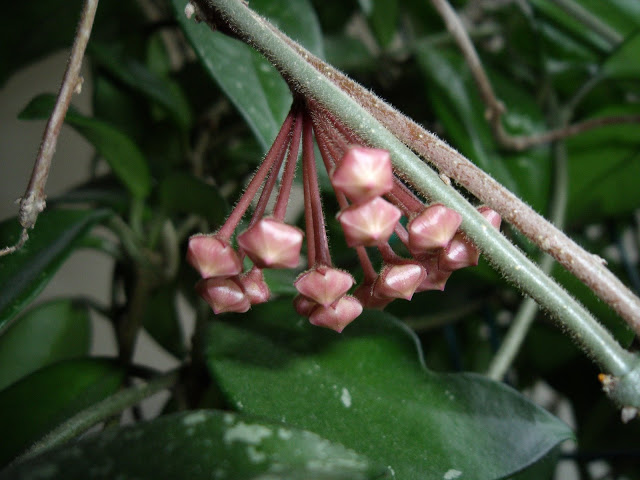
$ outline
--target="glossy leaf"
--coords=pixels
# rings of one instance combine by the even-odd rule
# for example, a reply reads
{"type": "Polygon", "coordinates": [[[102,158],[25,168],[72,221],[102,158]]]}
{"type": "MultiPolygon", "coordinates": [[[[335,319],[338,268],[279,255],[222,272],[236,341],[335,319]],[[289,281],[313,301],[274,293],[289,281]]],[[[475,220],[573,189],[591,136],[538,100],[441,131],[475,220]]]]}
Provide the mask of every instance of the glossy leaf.
{"type": "MultiPolygon", "coordinates": [[[[151,187],[151,176],[144,155],[133,141],[119,130],[106,123],[94,118],[84,116],[73,109],[69,109],[64,121],[71,126],[88,140],[104,158],[117,176],[134,196],[141,198],[149,194],[151,187]]],[[[55,103],[55,97],[50,94],[43,94],[34,98],[20,114],[19,118],[25,120],[48,119],[55,103]]]]}
{"type": "Polygon", "coordinates": [[[65,359],[87,355],[91,345],[91,324],[87,307],[74,301],[65,299],[47,302],[29,311],[16,320],[0,337],[0,391],[17,380],[40,368],[65,359]]]}
{"type": "MultiPolygon", "coordinates": [[[[635,124],[602,127],[576,136],[567,140],[568,152],[569,200],[567,217],[571,222],[586,221],[594,223],[607,217],[627,215],[635,210],[640,203],[640,191],[637,187],[637,180],[640,176],[640,134],[635,124]]],[[[621,114],[638,114],[638,108],[629,107],[623,108],[617,107],[598,112],[598,117],[621,114]]]]}
{"type": "Polygon", "coordinates": [[[119,49],[110,47],[106,45],[92,42],[89,53],[94,61],[121,82],[130,88],[140,93],[166,110],[183,130],[187,130],[191,123],[191,115],[189,103],[178,85],[168,78],[155,73],[142,63],[127,55],[119,49]]]}
{"type": "Polygon", "coordinates": [[[0,444],[0,465],[4,465],[69,417],[109,396],[117,391],[124,377],[123,372],[115,363],[101,359],[74,359],[60,362],[37,371],[0,392],[0,429],[3,433],[3,438],[0,444]]]}
{"type": "Polygon", "coordinates": [[[67,480],[130,479],[149,480],[156,479],[227,480],[359,480],[383,478],[384,470],[371,464],[367,459],[337,444],[332,443],[312,433],[245,416],[215,411],[198,410],[171,415],[152,421],[105,432],[82,440],[72,445],[48,452],[28,462],[9,469],[0,474],[0,480],[24,480],[34,478],[45,469],[49,480],[62,479],[67,480]]]}
{"type": "MultiPolygon", "coordinates": [[[[199,57],[210,74],[244,117],[264,150],[272,143],[291,104],[291,96],[287,86],[273,66],[259,54],[245,44],[218,33],[213,33],[206,24],[187,19],[183,12],[188,0],[172,0],[178,20],[199,57]]],[[[251,2],[251,8],[265,16],[287,34],[317,55],[323,56],[322,39],[318,23],[309,0],[297,0],[293,2],[285,0],[256,0],[251,2]]]]}
{"type": "MultiPolygon", "coordinates": [[[[30,232],[30,238],[23,248],[13,254],[3,257],[0,263],[0,323],[0,328],[18,313],[37,296],[81,239],[86,236],[91,227],[110,215],[108,210],[45,210],[39,217],[35,229],[30,232]]],[[[0,245],[13,245],[18,239],[22,230],[16,218],[0,222],[0,245]]]]}
{"type": "Polygon", "coordinates": [[[289,301],[272,303],[253,309],[241,321],[217,322],[211,326],[207,355],[209,367],[233,405],[240,411],[279,420],[288,424],[307,429],[385,463],[396,478],[406,480],[453,478],[464,476],[471,478],[500,478],[516,472],[534,463],[560,442],[572,436],[568,427],[506,386],[472,374],[435,374],[424,367],[417,338],[397,320],[381,312],[367,312],[348,327],[342,335],[310,326],[307,321],[295,315],[289,301]]]}
{"type": "MultiPolygon", "coordinates": [[[[427,91],[438,116],[454,146],[483,169],[512,191],[532,205],[536,210],[544,212],[547,203],[550,183],[550,166],[548,149],[540,148],[521,153],[503,153],[495,140],[485,116],[486,109],[461,54],[448,50],[444,50],[426,41],[421,41],[416,47],[418,63],[427,81],[427,91]]],[[[505,130],[513,135],[526,135],[545,130],[542,114],[529,93],[515,83],[496,74],[491,79],[495,90],[507,108],[507,113],[503,118],[505,130]]]]}
{"type": "Polygon", "coordinates": [[[602,66],[602,73],[606,76],[610,78],[640,79],[640,66],[638,60],[640,57],[640,33],[636,33],[625,41],[618,49],[609,56],[602,66]]]}

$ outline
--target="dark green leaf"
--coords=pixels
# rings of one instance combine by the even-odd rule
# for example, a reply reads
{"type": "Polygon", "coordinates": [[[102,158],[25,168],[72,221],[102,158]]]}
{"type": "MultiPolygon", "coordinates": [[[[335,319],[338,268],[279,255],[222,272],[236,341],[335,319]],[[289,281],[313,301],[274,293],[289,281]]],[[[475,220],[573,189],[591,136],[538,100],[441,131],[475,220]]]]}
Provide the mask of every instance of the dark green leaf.
{"type": "MultiPolygon", "coordinates": [[[[77,244],[88,232],[92,226],[109,216],[108,210],[49,210],[41,214],[34,230],[30,232],[30,239],[21,250],[2,258],[0,265],[0,325],[0,329],[38,295],[77,244]]],[[[22,230],[16,218],[0,222],[0,245],[14,245],[18,239],[22,230]]]]}
{"type": "Polygon", "coordinates": [[[214,411],[199,410],[167,416],[156,420],[102,433],[44,454],[30,461],[0,473],[0,480],[19,480],[34,479],[44,471],[48,472],[47,478],[53,480],[117,479],[264,480],[361,480],[382,478],[384,471],[374,466],[364,457],[309,432],[289,428],[282,425],[233,414],[214,411]]]}
{"type": "MultiPolygon", "coordinates": [[[[184,10],[187,0],[172,0],[179,22],[204,65],[210,74],[244,117],[264,150],[272,143],[291,104],[291,95],[285,82],[267,60],[245,44],[218,33],[213,33],[205,23],[198,23],[185,17],[184,10]]],[[[285,0],[256,0],[251,2],[251,8],[264,15],[295,40],[299,42],[315,54],[322,56],[322,40],[318,23],[312,8],[307,0],[299,0],[292,2],[285,0]]]]}
{"type": "MultiPolygon", "coordinates": [[[[5,2],[3,14],[0,20],[0,79],[1,87],[9,76],[20,68],[57,50],[71,47],[84,1],[78,0],[31,0],[24,2],[5,2]]],[[[144,21],[135,2],[102,2],[97,11],[92,37],[108,40],[118,36],[125,29],[134,29],[144,21]],[[113,17],[120,19],[117,23],[112,22],[113,17]]]]}
{"type": "Polygon", "coordinates": [[[609,78],[623,78],[640,80],[640,65],[638,61],[640,57],[640,33],[637,33],[628,39],[614,52],[609,56],[602,66],[602,73],[609,78]]]}
{"type": "Polygon", "coordinates": [[[184,335],[176,307],[176,289],[174,285],[165,285],[152,293],[149,299],[147,308],[144,316],[143,323],[145,330],[164,348],[178,358],[183,358],[186,352],[184,335]]]}
{"type": "MultiPolygon", "coordinates": [[[[637,181],[640,176],[640,133],[636,125],[615,125],[592,130],[568,139],[569,199],[567,217],[571,222],[588,221],[594,223],[610,216],[622,216],[633,212],[640,204],[640,191],[637,187],[637,181]]],[[[622,114],[638,114],[638,107],[617,107],[598,112],[597,117],[622,114]]]]}
{"type": "MultiPolygon", "coordinates": [[[[71,126],[88,140],[96,149],[99,154],[104,157],[114,172],[135,197],[143,198],[149,194],[151,187],[151,179],[148,167],[144,156],[135,143],[127,136],[117,129],[110,125],[94,118],[87,117],[70,108],[65,118],[65,122],[71,126]]],[[[47,119],[53,109],[55,98],[52,94],[43,94],[33,98],[18,117],[24,120],[47,119]]]]}
{"type": "Polygon", "coordinates": [[[228,207],[225,200],[221,197],[219,190],[214,186],[185,172],[174,172],[163,179],[159,187],[160,203],[169,215],[182,214],[197,214],[207,219],[213,225],[219,225],[226,217],[228,207]]]}
{"type": "Polygon", "coordinates": [[[112,362],[100,359],[78,359],[64,361],[44,368],[26,377],[0,392],[0,429],[3,433],[3,438],[0,444],[0,465],[4,465],[63,421],[84,409],[104,399],[118,389],[124,377],[122,370],[112,362]]]}
{"type": "MultiPolygon", "coordinates": [[[[517,154],[505,154],[500,150],[485,116],[486,107],[482,101],[462,56],[458,52],[444,50],[426,41],[417,44],[416,51],[419,65],[428,82],[427,90],[439,119],[456,148],[517,195],[532,205],[536,210],[544,212],[547,203],[550,183],[550,167],[548,149],[540,148],[517,154]]],[[[505,130],[513,135],[528,135],[545,129],[542,114],[529,93],[513,81],[495,74],[491,78],[494,88],[509,111],[503,118],[505,130]]]]}
{"type": "Polygon", "coordinates": [[[306,320],[295,315],[289,301],[272,303],[253,309],[251,314],[231,322],[217,322],[212,325],[209,337],[208,363],[212,372],[233,404],[241,411],[280,420],[294,426],[307,429],[387,464],[397,479],[417,480],[465,477],[486,479],[504,477],[531,465],[561,441],[573,436],[567,426],[508,387],[473,374],[435,374],[424,367],[417,338],[397,320],[381,312],[366,312],[340,335],[310,326],[306,320]]]}
{"type": "Polygon", "coordinates": [[[398,4],[397,0],[357,0],[361,8],[367,17],[372,28],[379,42],[383,47],[388,45],[393,38],[397,28],[398,16],[398,4]]]}
{"type": "Polygon", "coordinates": [[[176,124],[184,130],[188,129],[191,123],[191,114],[188,102],[180,88],[175,82],[154,72],[141,63],[116,48],[92,42],[90,46],[90,55],[94,61],[121,82],[166,109],[170,113],[176,124]]]}
{"type": "Polygon", "coordinates": [[[65,299],[52,301],[34,308],[17,319],[0,338],[0,390],[33,371],[61,360],[81,356],[88,354],[91,340],[91,324],[87,307],[74,301],[65,299]]]}

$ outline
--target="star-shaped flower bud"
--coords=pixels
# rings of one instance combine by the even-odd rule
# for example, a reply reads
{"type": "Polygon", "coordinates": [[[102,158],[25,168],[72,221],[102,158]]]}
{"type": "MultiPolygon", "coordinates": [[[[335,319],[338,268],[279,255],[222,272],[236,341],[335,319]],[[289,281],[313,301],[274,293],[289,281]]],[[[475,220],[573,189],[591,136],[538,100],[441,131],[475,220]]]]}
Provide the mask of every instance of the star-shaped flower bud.
{"type": "Polygon", "coordinates": [[[355,288],[353,295],[361,302],[364,308],[377,309],[382,310],[390,303],[395,299],[388,297],[382,298],[376,297],[374,294],[374,286],[370,284],[362,284],[355,288]]]}
{"type": "Polygon", "coordinates": [[[239,276],[233,279],[241,286],[251,305],[261,304],[267,302],[270,298],[270,291],[268,286],[264,280],[264,278],[262,270],[254,266],[250,271],[239,276]]]}
{"type": "Polygon", "coordinates": [[[386,265],[383,269],[374,286],[373,293],[373,297],[390,298],[398,298],[410,300],[417,289],[425,279],[427,275],[426,269],[421,265],[416,263],[405,263],[407,264],[386,265]]]}
{"type": "Polygon", "coordinates": [[[345,294],[352,286],[355,283],[353,277],[347,272],[324,265],[319,265],[299,276],[293,284],[300,294],[301,294],[323,306],[327,306],[333,303],[345,294]]]}
{"type": "Polygon", "coordinates": [[[343,193],[354,203],[361,203],[390,192],[393,187],[393,174],[389,152],[385,150],[357,146],[349,149],[331,176],[333,188],[343,193]]]}
{"type": "Polygon", "coordinates": [[[438,265],[441,270],[452,271],[471,266],[477,265],[479,260],[479,251],[467,238],[464,233],[458,231],[454,236],[448,246],[443,250],[439,256],[439,261],[438,265]]]}
{"type": "Polygon", "coordinates": [[[332,329],[339,333],[350,323],[362,313],[363,308],[359,300],[351,296],[345,295],[332,305],[325,307],[320,305],[312,311],[309,320],[311,324],[318,326],[332,329]]]}
{"type": "Polygon", "coordinates": [[[263,218],[250,228],[237,237],[238,244],[258,268],[294,268],[298,266],[303,236],[302,230],[275,219],[270,218],[263,218]]]}
{"type": "Polygon", "coordinates": [[[455,234],[461,223],[462,219],[461,215],[457,212],[441,204],[434,204],[427,207],[421,214],[414,218],[408,223],[407,228],[409,235],[409,249],[412,255],[418,257],[432,252],[435,250],[446,247],[455,234]]]}
{"type": "Polygon", "coordinates": [[[232,279],[218,278],[209,278],[198,281],[196,289],[200,295],[211,307],[216,315],[225,312],[232,312],[243,313],[249,310],[251,303],[238,283],[232,279]]]}
{"type": "Polygon", "coordinates": [[[443,291],[446,283],[452,272],[451,271],[441,270],[438,265],[438,257],[432,257],[424,262],[423,265],[426,268],[427,274],[425,278],[415,291],[418,292],[434,290],[443,291]]]}
{"type": "Polygon", "coordinates": [[[494,210],[487,206],[482,206],[477,209],[479,213],[485,217],[491,224],[495,228],[499,230],[501,223],[501,216],[494,210]]]}
{"type": "Polygon", "coordinates": [[[316,302],[302,295],[298,295],[294,297],[293,304],[295,310],[298,314],[302,316],[309,317],[313,311],[318,305],[316,302]]]}
{"type": "Polygon", "coordinates": [[[367,202],[357,205],[352,205],[339,213],[337,217],[342,226],[347,244],[351,247],[360,246],[371,246],[386,242],[393,232],[396,225],[402,214],[399,209],[379,196],[367,202]]]}
{"type": "Polygon", "coordinates": [[[200,274],[202,278],[221,277],[229,277],[239,274],[242,270],[242,264],[237,254],[227,242],[218,238],[214,235],[198,234],[190,237],[187,254],[187,260],[200,274]]]}

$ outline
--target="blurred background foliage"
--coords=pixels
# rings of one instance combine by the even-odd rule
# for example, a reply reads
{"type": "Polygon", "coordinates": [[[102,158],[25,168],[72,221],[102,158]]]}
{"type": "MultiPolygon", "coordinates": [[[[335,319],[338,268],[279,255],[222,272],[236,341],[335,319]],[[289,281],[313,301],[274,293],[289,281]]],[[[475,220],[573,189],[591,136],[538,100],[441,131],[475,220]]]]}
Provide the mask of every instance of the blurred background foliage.
{"type": "MultiPolygon", "coordinates": [[[[70,110],[65,121],[95,147],[96,156],[89,168],[89,180],[49,202],[24,252],[0,260],[0,385],[1,425],[26,432],[3,445],[1,459],[6,463],[55,424],[115,391],[124,374],[118,362],[89,358],[88,311],[99,311],[119,332],[133,317],[165,350],[190,366],[165,409],[167,413],[187,408],[223,408],[243,411],[241,396],[227,381],[226,363],[208,357],[212,345],[237,336],[238,344],[257,341],[214,322],[219,337],[208,341],[210,316],[192,291],[196,276],[181,260],[190,233],[216,230],[275,136],[292,100],[288,88],[272,66],[251,48],[184,17],[185,0],[146,0],[137,2],[101,1],[88,51],[94,99],[91,117],[70,110]],[[77,248],[92,248],[114,257],[112,305],[97,306],[86,300],[64,299],[25,310],[68,255],[77,248]],[[184,338],[177,298],[187,299],[197,320],[195,339],[184,338]],[[35,414],[34,399],[49,398],[49,412],[35,414]],[[50,398],[51,384],[68,386],[67,395],[50,398]],[[94,233],[96,224],[105,225],[115,236],[94,233]],[[83,401],[70,402],[81,391],[83,401]]],[[[296,40],[440,136],[547,217],[559,194],[566,197],[565,230],[588,250],[606,259],[611,270],[639,293],[638,255],[640,238],[640,130],[636,124],[610,125],[562,140],[569,182],[557,186],[558,149],[546,144],[520,152],[506,151],[494,138],[485,116],[486,110],[464,59],[436,12],[427,0],[252,0],[249,4],[296,40]]],[[[640,114],[640,3],[634,0],[472,0],[454,2],[479,53],[498,98],[505,104],[504,127],[512,135],[529,135],[555,128],[563,115],[575,121],[610,115],[640,114]]],[[[580,479],[635,478],[640,452],[638,423],[623,425],[615,408],[600,391],[597,368],[549,318],[541,311],[505,381],[519,391],[532,392],[543,384],[551,393],[544,406],[556,414],[560,404],[568,407],[578,446],[560,453],[557,449],[519,478],[551,478],[557,462],[574,464],[580,479]]],[[[485,372],[523,298],[483,262],[453,275],[444,292],[427,292],[389,306],[389,313],[416,330],[429,370],[440,372],[485,372]]],[[[0,29],[0,85],[22,67],[72,43],[81,0],[34,0],[6,5],[0,29]]],[[[557,266],[551,273],[602,321],[625,347],[637,349],[635,334],[585,287],[557,266]]],[[[355,253],[346,247],[337,222],[327,214],[334,261],[357,274],[355,253]]],[[[22,119],[46,119],[53,106],[52,92],[37,92],[21,114],[22,119]]],[[[291,298],[294,273],[273,272],[267,277],[274,294],[291,298]]],[[[294,424],[359,450],[334,432],[299,420],[294,424]]],[[[2,245],[12,243],[19,232],[15,219],[0,224],[2,245]]],[[[292,317],[292,310],[279,304],[260,310],[267,318],[292,317]]],[[[531,245],[507,226],[503,232],[529,254],[538,255],[531,245]]],[[[260,402],[246,413],[282,420],[260,402]]],[[[328,213],[338,211],[334,199],[328,194],[324,199],[328,213]]],[[[476,380],[469,378],[463,390],[473,399],[476,380]]],[[[238,372],[239,378],[252,383],[255,371],[238,372]]],[[[532,457],[508,471],[514,472],[538,460],[532,457]]],[[[285,398],[286,392],[272,392],[272,399],[285,398]]],[[[258,336],[259,326],[246,331],[258,336]]]]}

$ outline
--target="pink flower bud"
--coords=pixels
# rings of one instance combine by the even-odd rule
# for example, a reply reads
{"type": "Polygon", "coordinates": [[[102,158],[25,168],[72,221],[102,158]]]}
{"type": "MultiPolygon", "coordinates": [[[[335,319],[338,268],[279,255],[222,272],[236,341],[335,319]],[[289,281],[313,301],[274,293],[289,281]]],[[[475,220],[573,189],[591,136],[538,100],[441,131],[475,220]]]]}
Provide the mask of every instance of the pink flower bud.
{"type": "Polygon", "coordinates": [[[451,275],[452,271],[441,270],[438,265],[438,257],[433,257],[423,263],[423,266],[426,268],[427,274],[425,278],[415,291],[418,292],[434,290],[444,291],[446,282],[451,275]]]}
{"type": "Polygon", "coordinates": [[[439,256],[439,261],[438,265],[441,270],[452,271],[471,266],[474,266],[478,264],[480,254],[478,250],[467,238],[462,232],[458,232],[454,236],[449,245],[443,250],[439,256]]]}
{"type": "Polygon", "coordinates": [[[367,284],[362,284],[355,288],[354,296],[358,299],[365,308],[376,309],[382,310],[390,303],[395,299],[388,297],[380,298],[375,296],[374,293],[373,285],[367,284]]]}
{"type": "Polygon", "coordinates": [[[371,246],[386,242],[394,231],[395,226],[402,215],[399,209],[381,197],[377,197],[365,203],[357,205],[352,205],[339,213],[337,217],[342,226],[347,244],[351,247],[360,246],[371,246]]]}
{"type": "Polygon", "coordinates": [[[477,209],[479,213],[487,219],[491,224],[495,228],[499,230],[501,223],[501,217],[498,213],[487,206],[482,206],[477,209]]]}
{"type": "Polygon", "coordinates": [[[270,297],[270,291],[268,286],[264,280],[264,278],[262,270],[254,266],[250,271],[239,276],[233,279],[241,286],[243,291],[252,305],[264,303],[268,301],[270,297]]]}
{"type": "Polygon", "coordinates": [[[313,311],[318,305],[316,302],[302,295],[297,295],[293,301],[294,308],[297,313],[302,316],[309,317],[313,311]]]}
{"type": "Polygon", "coordinates": [[[196,285],[196,289],[200,295],[211,307],[216,315],[225,312],[234,312],[243,313],[249,310],[250,306],[250,302],[245,294],[239,284],[232,279],[214,278],[208,278],[199,281],[196,285]]]}
{"type": "Polygon", "coordinates": [[[303,235],[301,230],[276,219],[270,218],[263,218],[250,228],[237,237],[238,244],[246,253],[256,266],[260,268],[294,268],[298,266],[303,235]]]}
{"type": "Polygon", "coordinates": [[[351,296],[345,295],[332,305],[328,306],[318,306],[311,314],[309,318],[310,323],[314,325],[332,329],[339,333],[350,323],[362,313],[363,308],[360,302],[355,298],[351,296]]]}
{"type": "Polygon", "coordinates": [[[385,265],[380,275],[374,285],[373,296],[381,298],[398,298],[410,300],[416,290],[424,280],[427,275],[426,269],[421,265],[414,263],[406,263],[408,264],[389,265],[385,265]]]}
{"type": "Polygon", "coordinates": [[[294,284],[299,293],[323,306],[327,306],[333,303],[345,294],[355,282],[352,276],[348,273],[341,270],[329,267],[325,265],[320,265],[300,275],[296,280],[294,284]]]}
{"type": "Polygon", "coordinates": [[[225,241],[219,239],[213,235],[198,234],[190,237],[187,254],[187,260],[200,274],[202,278],[221,277],[229,277],[239,274],[242,270],[242,265],[238,256],[231,246],[225,241]]]}
{"type": "Polygon", "coordinates": [[[422,211],[422,213],[410,221],[407,226],[409,234],[409,249],[413,256],[420,256],[434,251],[434,250],[446,247],[453,237],[460,225],[462,220],[461,214],[441,204],[433,204],[422,211]]]}
{"type": "Polygon", "coordinates": [[[332,186],[337,190],[343,193],[354,203],[361,203],[389,192],[393,187],[393,174],[389,152],[384,150],[362,147],[351,147],[331,175],[332,186]]]}

